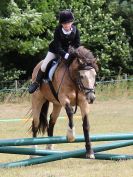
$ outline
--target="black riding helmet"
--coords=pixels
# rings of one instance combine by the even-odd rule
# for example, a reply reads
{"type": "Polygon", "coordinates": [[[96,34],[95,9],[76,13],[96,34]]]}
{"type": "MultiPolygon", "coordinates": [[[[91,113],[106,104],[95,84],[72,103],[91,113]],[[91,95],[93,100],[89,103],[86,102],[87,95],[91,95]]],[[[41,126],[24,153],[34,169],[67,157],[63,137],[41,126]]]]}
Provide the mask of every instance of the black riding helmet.
{"type": "Polygon", "coordinates": [[[61,11],[59,14],[59,22],[60,24],[64,23],[68,23],[74,21],[74,17],[73,13],[69,10],[63,10],[65,11],[61,11]]]}

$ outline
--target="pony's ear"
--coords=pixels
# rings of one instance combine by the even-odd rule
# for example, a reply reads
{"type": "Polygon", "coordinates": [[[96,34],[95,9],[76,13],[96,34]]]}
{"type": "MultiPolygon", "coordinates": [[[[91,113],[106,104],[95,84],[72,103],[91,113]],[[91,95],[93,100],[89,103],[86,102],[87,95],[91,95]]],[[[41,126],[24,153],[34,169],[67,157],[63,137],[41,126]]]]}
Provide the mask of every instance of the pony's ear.
{"type": "Polygon", "coordinates": [[[83,65],[84,63],[84,61],[79,58],[77,60],[80,65],[83,65]]]}

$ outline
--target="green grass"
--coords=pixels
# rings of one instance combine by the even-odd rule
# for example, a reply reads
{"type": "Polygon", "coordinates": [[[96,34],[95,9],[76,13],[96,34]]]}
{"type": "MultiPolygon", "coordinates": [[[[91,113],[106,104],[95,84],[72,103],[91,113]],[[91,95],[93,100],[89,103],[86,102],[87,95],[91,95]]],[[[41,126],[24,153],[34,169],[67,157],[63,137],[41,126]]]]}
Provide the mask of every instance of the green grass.
{"type": "MultiPolygon", "coordinates": [[[[0,177],[23,177],[27,176],[34,177],[96,177],[110,177],[114,176],[121,177],[133,177],[133,160],[123,161],[112,161],[98,160],[78,159],[74,159],[69,159],[53,162],[48,163],[34,166],[18,168],[8,169],[0,169],[0,177]]],[[[92,106],[91,104],[91,110],[89,118],[91,127],[91,134],[95,134],[119,132],[133,132],[133,99],[124,95],[120,97],[113,99],[115,97],[111,97],[108,99],[102,99],[108,95],[105,95],[102,97],[97,96],[98,98],[92,106]]],[[[31,137],[30,131],[29,133],[28,130],[31,124],[31,120],[26,121],[22,119],[22,121],[18,122],[0,122],[1,131],[0,138],[12,138],[31,137]]],[[[23,118],[26,114],[30,107],[30,102],[20,104],[16,103],[14,104],[10,103],[2,104],[0,106],[0,118],[23,118]]],[[[64,119],[58,119],[55,129],[55,135],[65,136],[66,134],[67,123],[68,123],[66,116],[64,119]]],[[[11,155],[1,154],[0,159],[1,162],[7,162],[19,160],[28,158],[28,156],[20,155],[11,155]]],[[[55,149],[70,150],[84,148],[84,143],[78,143],[76,144],[67,144],[55,145],[55,149]]],[[[74,119],[76,130],[76,134],[83,134],[82,127],[82,121],[80,116],[74,119]]],[[[126,148],[116,149],[108,152],[116,153],[133,154],[133,147],[131,146],[126,148]]],[[[63,109],[61,115],[66,115],[64,111],[63,109]]],[[[76,115],[80,115],[79,109],[76,115]]],[[[43,144],[40,148],[46,148],[43,144]]],[[[93,146],[100,143],[93,143],[93,146]]]]}
{"type": "Polygon", "coordinates": [[[125,81],[121,82],[112,83],[104,84],[98,84],[96,88],[96,94],[98,99],[101,100],[106,100],[113,99],[117,100],[118,98],[122,99],[120,98],[126,98],[133,99],[133,82],[128,82],[125,81]]]}

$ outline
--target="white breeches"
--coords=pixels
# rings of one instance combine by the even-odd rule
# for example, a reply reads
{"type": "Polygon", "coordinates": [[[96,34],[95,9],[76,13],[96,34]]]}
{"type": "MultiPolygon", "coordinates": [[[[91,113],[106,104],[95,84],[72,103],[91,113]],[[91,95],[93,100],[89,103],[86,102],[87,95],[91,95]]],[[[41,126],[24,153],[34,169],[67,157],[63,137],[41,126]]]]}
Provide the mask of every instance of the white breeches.
{"type": "Polygon", "coordinates": [[[43,61],[42,66],[41,64],[41,69],[44,73],[45,72],[47,65],[52,59],[56,58],[56,55],[54,53],[50,52],[48,52],[44,60],[43,61]]]}

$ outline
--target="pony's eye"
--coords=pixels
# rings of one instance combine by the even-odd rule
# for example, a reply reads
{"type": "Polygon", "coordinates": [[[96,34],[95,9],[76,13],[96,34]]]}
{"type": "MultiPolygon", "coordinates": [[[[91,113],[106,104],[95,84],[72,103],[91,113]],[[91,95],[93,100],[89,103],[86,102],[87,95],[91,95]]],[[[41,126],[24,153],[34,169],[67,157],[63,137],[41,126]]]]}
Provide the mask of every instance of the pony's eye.
{"type": "Polygon", "coordinates": [[[82,75],[80,75],[80,78],[83,79],[85,77],[82,75]]]}

